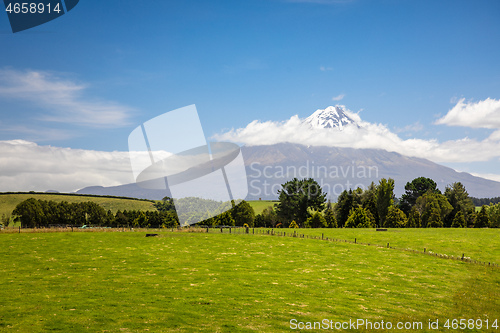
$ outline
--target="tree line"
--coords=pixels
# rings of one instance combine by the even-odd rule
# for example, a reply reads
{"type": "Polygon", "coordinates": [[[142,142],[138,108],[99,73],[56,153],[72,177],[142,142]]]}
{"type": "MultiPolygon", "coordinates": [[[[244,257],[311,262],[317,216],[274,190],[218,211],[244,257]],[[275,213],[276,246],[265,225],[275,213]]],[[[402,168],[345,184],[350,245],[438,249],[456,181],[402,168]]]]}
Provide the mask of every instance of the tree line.
{"type": "Polygon", "coordinates": [[[255,217],[255,226],[270,227],[287,227],[374,228],[428,228],[451,227],[455,228],[468,227],[482,228],[487,227],[496,228],[500,227],[500,203],[485,205],[477,212],[473,201],[462,184],[457,182],[446,187],[444,194],[439,190],[436,183],[432,179],[424,177],[418,177],[405,185],[405,192],[399,199],[394,196],[394,179],[381,179],[378,184],[373,183],[366,189],[358,188],[343,191],[335,204],[326,201],[326,193],[322,192],[320,185],[313,179],[294,179],[284,184],[279,192],[279,202],[273,207],[269,207],[255,217]]]}
{"type": "MultiPolygon", "coordinates": [[[[200,213],[200,209],[184,210],[193,216],[188,216],[186,220],[201,221],[196,225],[213,226],[285,227],[318,228],[402,228],[473,227],[480,228],[487,227],[496,228],[500,227],[500,203],[484,205],[477,212],[473,200],[460,182],[449,185],[442,194],[437,185],[431,178],[419,177],[406,184],[404,193],[399,199],[394,196],[394,179],[381,179],[378,184],[373,183],[366,189],[358,188],[343,191],[334,204],[326,200],[326,194],[314,179],[292,179],[281,186],[278,203],[263,210],[260,214],[256,214],[248,202],[242,201],[230,208],[219,203],[208,201],[201,203],[186,197],[183,204],[207,207],[207,211],[219,209],[217,214],[200,213]],[[214,217],[205,218],[203,214],[210,216],[214,217]]],[[[47,227],[55,225],[118,227],[178,227],[179,223],[173,200],[167,197],[154,203],[155,211],[124,210],[114,213],[93,202],[72,203],[41,200],[30,198],[18,204],[12,213],[16,220],[21,222],[23,227],[47,227]]],[[[5,219],[4,225],[8,224],[9,219],[5,219]]]]}
{"type": "MultiPolygon", "coordinates": [[[[166,197],[162,200],[154,203],[155,211],[127,210],[119,210],[113,214],[110,210],[106,211],[103,207],[92,201],[77,203],[60,202],[30,198],[18,204],[12,213],[14,220],[20,222],[23,228],[36,228],[56,226],[73,226],[80,227],[85,225],[89,227],[134,227],[138,228],[157,227],[171,228],[180,226],[172,198],[166,197]]],[[[243,201],[234,207],[222,213],[198,223],[198,225],[219,226],[252,226],[255,216],[254,211],[248,202],[243,201]]],[[[10,219],[4,219],[3,225],[8,227],[10,219]]]]}
{"type": "Polygon", "coordinates": [[[179,224],[174,211],[170,210],[157,211],[119,210],[114,214],[110,210],[106,211],[103,207],[96,203],[91,201],[78,203],[70,203],[65,201],[59,202],[48,200],[43,200],[30,198],[18,204],[12,213],[16,221],[20,222],[22,227],[31,228],[35,228],[55,226],[73,226],[80,227],[85,225],[90,227],[94,226],[107,227],[151,227],[149,226],[175,227],[179,224]]]}

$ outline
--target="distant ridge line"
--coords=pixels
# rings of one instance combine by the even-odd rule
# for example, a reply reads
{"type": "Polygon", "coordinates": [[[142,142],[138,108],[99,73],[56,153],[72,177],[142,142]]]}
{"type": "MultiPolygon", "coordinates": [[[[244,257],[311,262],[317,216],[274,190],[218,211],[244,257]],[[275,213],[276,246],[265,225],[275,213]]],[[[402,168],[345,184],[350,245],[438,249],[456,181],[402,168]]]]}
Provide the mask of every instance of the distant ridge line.
{"type": "Polygon", "coordinates": [[[122,199],[133,200],[142,201],[155,202],[155,200],[140,198],[129,197],[123,196],[105,195],[91,194],[69,193],[55,192],[38,192],[30,191],[28,192],[0,192],[0,195],[22,194],[26,194],[51,195],[57,196],[60,195],[69,196],[90,197],[111,198],[118,199],[122,199]]]}

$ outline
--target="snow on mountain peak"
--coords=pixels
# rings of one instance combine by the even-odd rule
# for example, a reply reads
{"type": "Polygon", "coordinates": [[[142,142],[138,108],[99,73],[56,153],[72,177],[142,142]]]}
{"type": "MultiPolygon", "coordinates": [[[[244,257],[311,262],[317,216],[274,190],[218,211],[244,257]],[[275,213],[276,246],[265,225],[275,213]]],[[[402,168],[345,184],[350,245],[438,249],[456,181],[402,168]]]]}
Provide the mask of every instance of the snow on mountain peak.
{"type": "Polygon", "coordinates": [[[355,121],[347,115],[345,107],[340,105],[330,106],[325,109],[319,109],[310,116],[303,121],[307,123],[314,128],[337,128],[341,131],[345,125],[346,126],[352,124],[357,125],[355,121]]]}

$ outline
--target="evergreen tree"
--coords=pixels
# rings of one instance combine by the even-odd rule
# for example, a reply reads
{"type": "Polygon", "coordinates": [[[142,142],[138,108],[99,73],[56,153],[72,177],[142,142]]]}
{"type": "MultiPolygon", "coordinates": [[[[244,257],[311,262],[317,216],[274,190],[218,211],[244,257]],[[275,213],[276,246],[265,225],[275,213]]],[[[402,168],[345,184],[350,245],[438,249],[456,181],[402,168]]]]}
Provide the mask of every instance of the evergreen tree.
{"type": "Polygon", "coordinates": [[[500,204],[496,204],[494,205],[490,205],[488,209],[488,213],[490,221],[490,227],[493,228],[500,228],[500,204]]]}
{"type": "Polygon", "coordinates": [[[458,212],[458,211],[462,211],[465,220],[467,220],[469,216],[475,209],[472,200],[462,183],[457,182],[450,185],[452,186],[447,186],[444,194],[453,208],[453,210],[445,217],[444,222],[445,226],[447,227],[451,226],[454,218],[458,212]]]}
{"type": "Polygon", "coordinates": [[[424,177],[418,177],[413,180],[405,185],[405,192],[402,196],[399,205],[401,210],[405,211],[405,214],[409,215],[411,208],[415,205],[418,198],[428,192],[435,193],[442,193],[437,189],[437,185],[432,179],[424,177]]]}
{"type": "Polygon", "coordinates": [[[362,208],[363,207],[360,207],[353,209],[345,225],[346,228],[370,228],[374,227],[371,223],[371,221],[367,213],[366,209],[362,208]]]}
{"type": "Polygon", "coordinates": [[[41,205],[39,201],[33,198],[30,198],[18,204],[11,214],[15,215],[20,221],[22,226],[25,227],[32,228],[37,227],[41,227],[44,220],[44,213],[41,205]]]}
{"type": "Polygon", "coordinates": [[[161,222],[162,227],[167,228],[179,227],[179,222],[178,217],[175,211],[163,211],[159,213],[159,217],[161,222]]]}
{"type": "Polygon", "coordinates": [[[338,228],[337,220],[336,220],[334,212],[332,209],[326,211],[325,216],[324,216],[327,223],[327,227],[330,228],[338,228]]]}
{"type": "Polygon", "coordinates": [[[127,225],[128,221],[128,217],[123,213],[122,213],[119,209],[115,215],[115,223],[117,227],[123,227],[127,225]]]}
{"type": "Polygon", "coordinates": [[[453,228],[460,228],[464,227],[466,223],[463,212],[460,210],[458,210],[458,211],[454,217],[451,226],[453,228]]]}
{"type": "MultiPolygon", "coordinates": [[[[443,223],[441,217],[439,206],[436,202],[435,203],[434,201],[430,203],[428,211],[425,212],[426,216],[425,217],[425,223],[426,227],[431,228],[439,228],[443,227],[443,223]]],[[[424,215],[422,215],[422,220],[424,220],[424,215]]]]}
{"type": "Polygon", "coordinates": [[[358,207],[358,206],[354,198],[354,195],[351,189],[348,190],[350,191],[344,190],[338,198],[337,203],[335,207],[336,217],[338,225],[340,228],[344,227],[347,221],[352,210],[358,207]]]}
{"type": "Polygon", "coordinates": [[[481,208],[481,209],[477,215],[476,220],[474,226],[476,228],[484,228],[489,226],[490,224],[490,222],[486,207],[484,204],[481,208]]]}
{"type": "Polygon", "coordinates": [[[262,227],[266,227],[265,221],[263,216],[261,215],[263,214],[258,214],[255,216],[254,225],[254,226],[258,228],[262,227]]]}
{"type": "Polygon", "coordinates": [[[392,205],[389,209],[384,226],[384,227],[391,228],[402,228],[406,227],[408,220],[404,212],[398,208],[392,205]]]}
{"type": "Polygon", "coordinates": [[[315,228],[323,228],[327,227],[327,223],[325,219],[322,214],[316,211],[312,216],[307,219],[307,223],[310,227],[315,228]]]}
{"type": "Polygon", "coordinates": [[[255,214],[254,210],[250,204],[247,201],[243,200],[240,203],[231,209],[231,214],[234,220],[235,220],[236,226],[242,226],[246,224],[250,227],[254,227],[255,214]]]}
{"type": "Polygon", "coordinates": [[[161,200],[163,201],[158,201],[153,204],[156,209],[160,212],[171,211],[175,211],[175,206],[172,198],[168,197],[165,197],[161,200]]]}
{"type": "Polygon", "coordinates": [[[312,178],[304,179],[300,180],[296,178],[281,185],[282,187],[278,192],[279,198],[279,202],[276,206],[276,214],[281,220],[286,221],[295,220],[298,224],[300,226],[307,220],[309,209],[316,210],[323,210],[326,202],[326,193],[323,193],[321,186],[312,178]]]}
{"type": "Polygon", "coordinates": [[[370,221],[370,225],[373,227],[377,227],[378,226],[374,217],[372,213],[369,209],[365,209],[367,216],[368,217],[370,221]]]}
{"type": "Polygon", "coordinates": [[[476,222],[477,216],[478,215],[476,211],[473,211],[466,220],[467,226],[465,227],[474,227],[476,222]]]}
{"type": "Polygon", "coordinates": [[[453,209],[447,198],[443,194],[428,192],[417,199],[416,207],[421,214],[421,219],[422,227],[427,227],[428,220],[431,214],[430,215],[431,206],[434,205],[438,210],[440,217],[441,225],[445,218],[453,209]]]}
{"type": "Polygon", "coordinates": [[[408,220],[407,227],[410,228],[420,228],[421,226],[421,217],[417,207],[415,207],[415,206],[411,208],[410,214],[408,220]]]}
{"type": "Polygon", "coordinates": [[[230,213],[230,212],[227,211],[223,213],[218,215],[219,216],[215,217],[217,221],[217,224],[223,226],[234,226],[235,224],[235,222],[233,218],[230,213]]]}
{"type": "Polygon", "coordinates": [[[361,202],[362,206],[370,212],[373,217],[375,225],[376,226],[380,226],[380,223],[378,215],[377,204],[377,188],[373,181],[369,186],[367,190],[365,190],[361,196],[361,202]]]}
{"type": "Polygon", "coordinates": [[[141,211],[138,215],[133,221],[132,225],[136,228],[141,227],[149,227],[149,224],[145,213],[141,211]]]}
{"type": "Polygon", "coordinates": [[[377,188],[377,201],[376,203],[377,207],[377,211],[380,223],[380,225],[384,225],[387,214],[390,206],[394,205],[394,180],[390,178],[388,180],[384,178],[381,179],[377,188]]]}
{"type": "Polygon", "coordinates": [[[11,221],[11,215],[9,214],[2,214],[1,222],[2,222],[3,227],[8,227],[11,221]]]}
{"type": "Polygon", "coordinates": [[[263,210],[261,214],[264,224],[265,227],[274,227],[278,222],[278,217],[275,210],[274,210],[272,206],[269,206],[263,210]]]}

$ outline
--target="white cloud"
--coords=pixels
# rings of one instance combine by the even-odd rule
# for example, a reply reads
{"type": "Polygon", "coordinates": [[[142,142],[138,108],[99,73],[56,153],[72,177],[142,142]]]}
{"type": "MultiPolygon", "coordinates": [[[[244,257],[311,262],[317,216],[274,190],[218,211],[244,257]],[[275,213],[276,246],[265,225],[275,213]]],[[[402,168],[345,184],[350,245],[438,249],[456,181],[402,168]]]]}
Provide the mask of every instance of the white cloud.
{"type": "Polygon", "coordinates": [[[459,126],[477,128],[500,129],[500,100],[488,98],[485,100],[474,103],[475,102],[464,102],[465,98],[461,98],[457,103],[446,115],[435,122],[437,124],[442,124],[450,126],[459,126]]]}
{"type": "Polygon", "coordinates": [[[404,140],[388,129],[386,125],[369,123],[361,120],[358,114],[349,111],[345,112],[353,119],[357,121],[360,127],[352,126],[345,126],[343,131],[332,129],[314,129],[304,123],[297,115],[284,122],[260,121],[255,120],[243,128],[235,129],[214,136],[214,139],[222,141],[231,141],[251,145],[268,145],[283,142],[288,142],[309,145],[382,149],[397,152],[403,155],[426,158],[436,162],[461,162],[486,161],[500,157],[500,131],[495,132],[486,139],[481,141],[467,138],[442,142],[435,140],[426,140],[414,138],[404,140]]]}
{"type": "Polygon", "coordinates": [[[478,177],[495,181],[500,182],[500,175],[496,174],[487,173],[487,174],[474,173],[470,173],[474,176],[476,176],[478,177]]]}
{"type": "Polygon", "coordinates": [[[339,95],[332,97],[333,102],[334,101],[338,101],[342,100],[345,96],[345,94],[339,94],[339,95]]]}
{"type": "Polygon", "coordinates": [[[91,100],[81,97],[87,87],[83,85],[70,80],[64,79],[53,73],[41,71],[18,71],[10,69],[0,69],[0,96],[30,102],[39,107],[46,109],[48,113],[40,116],[38,120],[74,124],[92,127],[102,127],[113,128],[127,125],[132,109],[112,102],[91,100]]]}
{"type": "Polygon", "coordinates": [[[0,191],[44,191],[53,189],[64,192],[72,192],[87,186],[112,186],[130,183],[134,182],[132,174],[128,152],[109,152],[63,148],[48,146],[40,146],[35,143],[22,140],[14,140],[12,141],[0,141],[0,191]]]}
{"type": "Polygon", "coordinates": [[[334,69],[331,67],[320,66],[320,71],[331,71],[334,69]]]}

